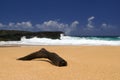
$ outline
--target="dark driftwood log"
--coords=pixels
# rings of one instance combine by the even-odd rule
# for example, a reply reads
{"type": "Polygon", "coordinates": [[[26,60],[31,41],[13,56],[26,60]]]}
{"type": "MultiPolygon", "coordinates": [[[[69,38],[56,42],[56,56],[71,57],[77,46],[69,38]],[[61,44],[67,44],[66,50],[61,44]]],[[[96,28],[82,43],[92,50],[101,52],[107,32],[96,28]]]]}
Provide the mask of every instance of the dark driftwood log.
{"type": "Polygon", "coordinates": [[[32,53],[24,57],[18,58],[18,60],[31,60],[37,58],[47,58],[47,55],[40,50],[39,51],[32,53]]]}
{"type": "Polygon", "coordinates": [[[53,64],[57,66],[67,66],[67,62],[65,60],[55,53],[47,51],[47,50],[43,48],[42,47],[41,52],[46,54],[48,59],[52,61],[53,64]]]}
{"type": "Polygon", "coordinates": [[[59,66],[67,66],[67,62],[65,60],[55,53],[47,51],[46,49],[42,48],[41,50],[28,55],[24,57],[17,59],[20,60],[31,60],[37,58],[46,58],[50,60],[54,65],[59,66]]]}

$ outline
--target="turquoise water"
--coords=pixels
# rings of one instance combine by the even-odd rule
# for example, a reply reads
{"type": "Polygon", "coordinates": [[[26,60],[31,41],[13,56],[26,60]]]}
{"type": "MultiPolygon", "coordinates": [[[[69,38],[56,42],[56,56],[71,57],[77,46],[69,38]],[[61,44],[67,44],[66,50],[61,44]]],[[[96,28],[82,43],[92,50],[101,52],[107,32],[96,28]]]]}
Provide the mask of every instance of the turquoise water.
{"type": "MultiPolygon", "coordinates": [[[[112,41],[120,41],[120,37],[82,37],[84,38],[94,40],[99,40],[112,41]]],[[[80,38],[82,38],[81,36],[80,38]]]]}

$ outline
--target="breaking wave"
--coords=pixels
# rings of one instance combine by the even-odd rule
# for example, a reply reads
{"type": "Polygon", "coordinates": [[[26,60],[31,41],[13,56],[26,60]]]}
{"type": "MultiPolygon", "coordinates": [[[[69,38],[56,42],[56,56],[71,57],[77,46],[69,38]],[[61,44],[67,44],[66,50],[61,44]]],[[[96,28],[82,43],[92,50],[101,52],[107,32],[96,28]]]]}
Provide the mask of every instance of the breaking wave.
{"type": "Polygon", "coordinates": [[[0,46],[5,46],[9,45],[7,46],[12,45],[88,45],[93,46],[94,45],[95,46],[100,45],[98,46],[103,45],[107,46],[105,45],[110,46],[120,46],[120,37],[77,37],[65,36],[61,34],[61,35],[60,39],[56,39],[42,38],[35,37],[28,39],[26,37],[22,37],[20,41],[2,41],[0,42],[0,46]]]}

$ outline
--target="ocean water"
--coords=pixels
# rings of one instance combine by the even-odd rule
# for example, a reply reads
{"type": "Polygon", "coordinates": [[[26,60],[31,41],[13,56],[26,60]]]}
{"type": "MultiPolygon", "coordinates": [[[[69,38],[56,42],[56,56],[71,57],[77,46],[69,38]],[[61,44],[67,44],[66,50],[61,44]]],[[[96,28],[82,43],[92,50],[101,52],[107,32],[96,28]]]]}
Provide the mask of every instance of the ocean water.
{"type": "Polygon", "coordinates": [[[39,38],[35,37],[28,39],[26,37],[22,37],[20,41],[0,41],[0,46],[5,46],[20,45],[82,45],[97,46],[103,46],[101,45],[108,46],[120,46],[120,37],[79,37],[65,36],[61,34],[61,35],[60,39],[55,39],[43,38],[39,38]]]}

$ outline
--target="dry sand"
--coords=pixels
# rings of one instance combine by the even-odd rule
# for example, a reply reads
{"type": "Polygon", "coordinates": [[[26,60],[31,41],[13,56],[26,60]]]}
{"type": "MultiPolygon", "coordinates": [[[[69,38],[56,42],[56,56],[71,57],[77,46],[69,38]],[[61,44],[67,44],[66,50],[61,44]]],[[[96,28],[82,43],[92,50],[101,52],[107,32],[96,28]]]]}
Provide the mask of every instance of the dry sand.
{"type": "Polygon", "coordinates": [[[27,47],[24,46],[20,47],[0,47],[0,80],[120,80],[120,46],[25,46],[27,47]],[[57,54],[63,58],[68,62],[68,66],[66,67],[59,67],[55,66],[50,63],[45,60],[47,59],[40,59],[29,61],[22,61],[16,60],[17,58],[22,57],[36,51],[40,50],[41,48],[45,48],[50,51],[52,52],[56,52],[57,54]]]}

